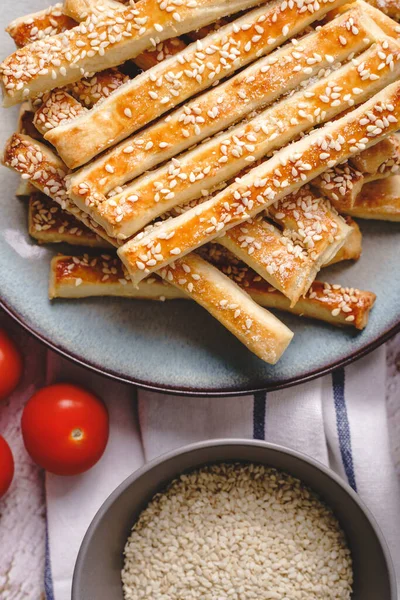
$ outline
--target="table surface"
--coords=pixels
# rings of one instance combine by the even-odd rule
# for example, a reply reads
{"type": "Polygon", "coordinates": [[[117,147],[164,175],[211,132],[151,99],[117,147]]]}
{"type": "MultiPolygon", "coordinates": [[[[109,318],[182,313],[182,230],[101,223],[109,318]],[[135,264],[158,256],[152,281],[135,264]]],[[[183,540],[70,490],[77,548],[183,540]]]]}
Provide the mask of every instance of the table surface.
{"type": "MultiPolygon", "coordinates": [[[[12,487],[0,504],[0,596],[2,600],[39,600],[44,598],[43,583],[45,535],[45,512],[44,479],[42,471],[32,463],[24,449],[20,433],[20,418],[25,399],[17,396],[2,406],[0,413],[0,432],[5,434],[13,449],[16,465],[16,474],[12,487]]],[[[387,405],[391,443],[397,471],[400,477],[400,334],[387,344],[387,405]]],[[[31,368],[31,372],[24,375],[28,378],[25,383],[34,381],[38,385],[44,385],[44,373],[40,373],[39,364],[45,365],[46,349],[10,322],[4,315],[0,315],[0,325],[6,321],[7,329],[11,329],[23,344],[25,354],[36,356],[36,363],[31,368]]]]}

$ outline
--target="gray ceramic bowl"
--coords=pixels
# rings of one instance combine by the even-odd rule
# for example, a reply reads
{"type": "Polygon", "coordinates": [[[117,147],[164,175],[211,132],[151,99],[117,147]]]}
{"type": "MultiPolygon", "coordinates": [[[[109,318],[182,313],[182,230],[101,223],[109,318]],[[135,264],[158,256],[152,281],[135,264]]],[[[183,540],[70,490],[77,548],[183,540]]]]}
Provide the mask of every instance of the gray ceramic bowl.
{"type": "Polygon", "coordinates": [[[76,563],[73,581],[72,600],[123,600],[120,573],[123,562],[123,549],[134,521],[153,495],[181,473],[209,463],[221,461],[248,461],[260,463],[286,471],[299,478],[314,490],[332,507],[346,534],[352,553],[355,578],[353,600],[397,600],[394,570],[386,543],[372,515],[349,486],[325,466],[309,457],[288,449],[263,442],[247,440],[212,440],[191,445],[165,455],[153,461],[127,478],[110,496],[99,510],[86,533],[76,563]]]}

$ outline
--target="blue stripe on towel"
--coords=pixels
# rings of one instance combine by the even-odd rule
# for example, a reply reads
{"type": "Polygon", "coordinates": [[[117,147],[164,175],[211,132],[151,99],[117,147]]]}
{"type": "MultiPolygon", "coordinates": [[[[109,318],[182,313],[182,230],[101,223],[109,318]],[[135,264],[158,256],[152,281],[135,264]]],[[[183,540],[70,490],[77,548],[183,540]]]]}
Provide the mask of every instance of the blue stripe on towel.
{"type": "Polygon", "coordinates": [[[345,398],[345,372],[344,368],[340,368],[332,372],[333,396],[336,415],[336,420],[337,430],[342,461],[349,485],[356,491],[357,491],[353,460],[350,429],[345,398]]]}
{"type": "Polygon", "coordinates": [[[254,394],[253,421],[253,438],[258,439],[265,440],[265,427],[266,405],[266,392],[258,392],[254,394]]]}
{"type": "Polygon", "coordinates": [[[46,600],[55,600],[54,595],[53,583],[52,579],[51,566],[50,554],[49,543],[48,526],[46,520],[46,528],[45,537],[46,535],[45,544],[45,555],[44,578],[44,584],[46,600]]]}

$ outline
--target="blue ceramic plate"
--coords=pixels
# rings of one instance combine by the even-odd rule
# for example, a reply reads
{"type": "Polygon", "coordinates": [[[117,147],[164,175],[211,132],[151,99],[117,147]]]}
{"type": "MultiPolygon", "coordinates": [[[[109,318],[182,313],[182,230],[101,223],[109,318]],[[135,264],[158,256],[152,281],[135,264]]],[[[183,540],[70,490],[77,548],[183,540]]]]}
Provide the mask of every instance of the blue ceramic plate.
{"type": "MultiPolygon", "coordinates": [[[[57,252],[69,251],[65,246],[39,247],[28,237],[26,223],[26,205],[14,197],[19,178],[4,168],[0,169],[0,207],[1,221],[0,244],[0,289],[4,308],[37,337],[62,354],[91,368],[119,379],[155,389],[196,394],[233,394],[265,389],[276,389],[313,378],[364,355],[394,334],[398,325],[400,306],[400,280],[398,268],[399,226],[392,223],[361,222],[364,239],[364,254],[357,264],[342,264],[331,268],[322,275],[326,280],[373,291],[379,296],[366,331],[358,332],[336,329],[329,325],[284,314],[278,315],[296,333],[292,343],[277,365],[270,367],[257,358],[201,308],[193,303],[182,301],[161,303],[107,298],[97,299],[48,301],[47,290],[50,258],[57,252]]],[[[46,0],[31,0],[14,4],[6,3],[2,15],[3,26],[17,16],[47,7],[46,0]]],[[[1,111],[1,146],[15,128],[17,110],[10,109],[1,111]]],[[[3,34],[0,49],[2,58],[13,51],[13,44],[3,34]]]]}

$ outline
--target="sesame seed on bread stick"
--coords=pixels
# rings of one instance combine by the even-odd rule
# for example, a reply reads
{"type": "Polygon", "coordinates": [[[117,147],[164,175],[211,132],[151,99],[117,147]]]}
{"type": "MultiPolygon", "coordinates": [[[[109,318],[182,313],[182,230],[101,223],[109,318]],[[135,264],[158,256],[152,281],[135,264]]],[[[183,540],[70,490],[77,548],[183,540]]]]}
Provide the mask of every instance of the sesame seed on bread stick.
{"type": "MultiPolygon", "coordinates": [[[[69,194],[83,210],[89,210],[92,199],[97,203],[105,200],[105,194],[193,145],[238,121],[254,110],[258,109],[273,101],[282,93],[282,89],[289,91],[299,85],[305,78],[318,74],[319,70],[329,67],[332,63],[344,61],[351,53],[357,54],[382,37],[382,33],[369,18],[365,19],[358,9],[339,17],[313,33],[299,40],[293,40],[288,44],[255,63],[230,79],[189,102],[169,115],[132,136],[72,175],[69,181],[69,194]],[[339,43],[339,35],[346,44],[339,43]]],[[[302,14],[298,19],[302,22],[306,17],[302,14]]]]}
{"type": "Polygon", "coordinates": [[[166,266],[171,262],[213,239],[223,232],[255,215],[322,173],[327,168],[335,166],[353,154],[370,146],[397,129],[400,116],[400,82],[388,86],[368,101],[334,122],[326,125],[279,151],[271,158],[209,200],[180,216],[165,222],[145,235],[138,235],[119,249],[119,255],[130,272],[133,282],[137,283],[150,273],[166,266]],[[146,255],[146,260],[138,258],[146,255]]]}
{"type": "MultiPolygon", "coordinates": [[[[103,202],[93,204],[89,213],[111,236],[126,240],[156,218],[175,206],[205,195],[211,189],[235,176],[243,169],[274,150],[283,146],[314,126],[327,121],[349,107],[364,101],[400,76],[400,43],[390,39],[381,43],[374,45],[357,58],[300,91],[276,103],[248,121],[218,135],[184,154],[174,158],[168,163],[136,180],[120,193],[103,202]],[[390,64],[384,62],[381,56],[392,57],[390,64]]],[[[288,79],[290,79],[290,66],[282,72],[289,71],[288,79]]]]}
{"type": "MultiPolygon", "coordinates": [[[[101,104],[69,124],[55,129],[47,134],[47,139],[54,145],[65,162],[72,168],[80,166],[101,152],[134,132],[185,100],[216,83],[220,79],[230,75],[262,55],[266,54],[303,29],[310,22],[323,15],[334,4],[339,5],[342,0],[321,0],[321,2],[305,4],[304,0],[289,3],[285,0],[273,0],[267,4],[244,15],[203,39],[188,46],[185,50],[143,73],[118,90],[101,104]]],[[[239,0],[227,3],[233,11],[239,0]]],[[[141,0],[135,6],[148,2],[156,0],[141,0]]],[[[254,4],[254,0],[246,0],[248,6],[254,4]]],[[[213,2],[213,11],[219,5],[213,2]]],[[[200,0],[185,0],[190,3],[200,0]]],[[[201,0],[204,4],[212,0],[201,0]]]]}

